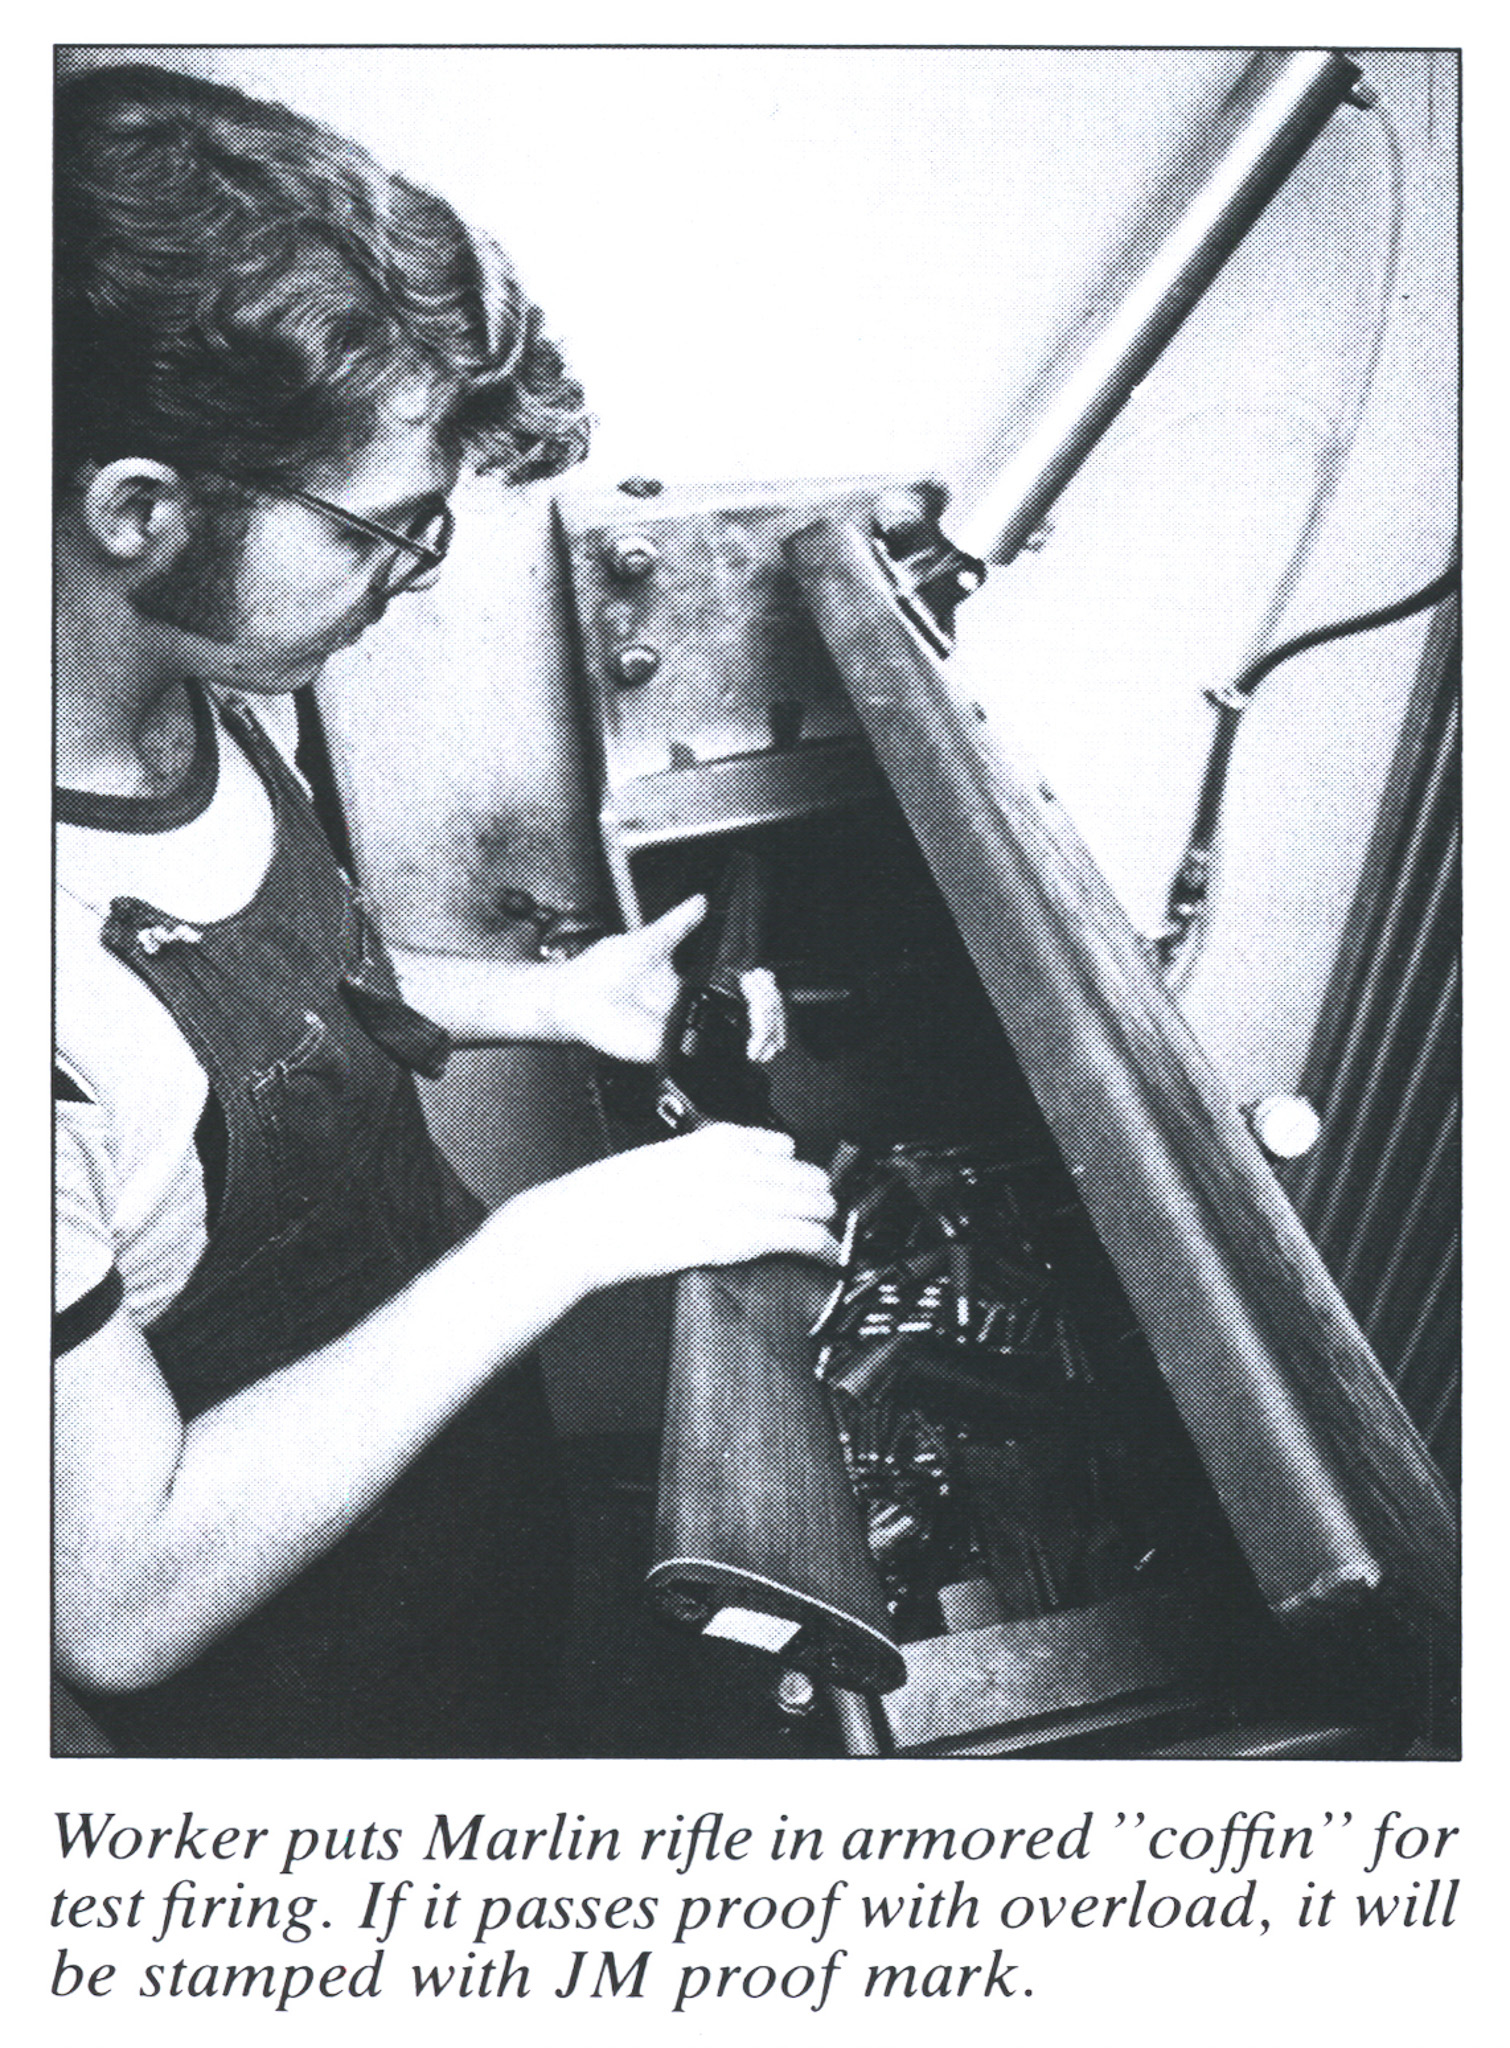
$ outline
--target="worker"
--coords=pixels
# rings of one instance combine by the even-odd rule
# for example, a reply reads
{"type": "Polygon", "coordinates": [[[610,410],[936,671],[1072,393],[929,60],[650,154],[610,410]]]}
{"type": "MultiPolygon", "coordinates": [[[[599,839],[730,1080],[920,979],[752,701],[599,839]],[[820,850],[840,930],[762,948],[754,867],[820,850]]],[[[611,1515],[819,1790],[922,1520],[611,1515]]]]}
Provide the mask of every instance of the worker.
{"type": "Polygon", "coordinates": [[[432,194],[382,170],[357,146],[284,108],[148,65],[84,70],[61,86],[57,128],[57,975],[56,1656],[59,1674],[116,1749],[146,1755],[483,1755],[549,1753],[556,1709],[550,1671],[567,1599],[568,1531],[533,1345],[584,1295],[621,1282],[778,1252],[832,1258],[830,1186],[779,1134],[719,1126],[592,1164],[486,1212],[431,1144],[412,1075],[437,1069],[449,1041],[578,1041],[624,1059],[654,1056],[676,986],[670,955],[704,910],[699,899],[561,963],[482,961],[388,951],[359,889],[337,861],[290,755],[290,695],[442,565],[453,527],[448,499],[464,463],[514,482],[558,473],[585,449],[583,398],[498,249],[432,194]]]}

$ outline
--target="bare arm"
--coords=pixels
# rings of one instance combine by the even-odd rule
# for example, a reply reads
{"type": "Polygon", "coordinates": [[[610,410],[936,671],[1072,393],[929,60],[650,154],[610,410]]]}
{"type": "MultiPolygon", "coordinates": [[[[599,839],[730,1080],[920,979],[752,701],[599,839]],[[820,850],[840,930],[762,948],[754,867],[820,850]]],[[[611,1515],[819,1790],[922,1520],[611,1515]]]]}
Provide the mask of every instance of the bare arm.
{"type": "Polygon", "coordinates": [[[514,1040],[582,1042],[621,1059],[648,1061],[655,1057],[678,986],[671,954],[706,911],[705,899],[694,896],[645,928],[603,939],[569,961],[538,963],[393,950],[392,956],[405,999],[464,1044],[514,1040]]]}
{"type": "Polygon", "coordinates": [[[390,953],[405,1000],[462,1044],[485,1044],[512,1041],[557,1042],[576,1038],[564,1013],[560,982],[564,963],[546,963],[444,954],[426,954],[391,947],[390,953]]]}
{"type": "MultiPolygon", "coordinates": [[[[655,1057],[679,985],[671,954],[705,913],[705,899],[694,896],[645,928],[604,939],[569,961],[548,964],[392,950],[392,956],[405,999],[462,1043],[482,1044],[513,1040],[582,1042],[623,1060],[650,1061],[655,1057]]],[[[763,969],[744,977],[751,1017],[750,1056],[758,1060],[772,1057],[784,1043],[784,1015],[775,982],[763,969]]]]}
{"type": "Polygon", "coordinates": [[[529,1192],[499,1211],[473,1237],[341,1339],[247,1388],[185,1425],[140,1333],[124,1313],[57,1364],[56,1549],[58,1655],[64,1675],[96,1688],[133,1689],[175,1672],[339,1539],[468,1399],[585,1293],[617,1281],[694,1264],[723,1264],[782,1249],[830,1257],[828,1182],[775,1134],[719,1128],[615,1158],[529,1192]]]}

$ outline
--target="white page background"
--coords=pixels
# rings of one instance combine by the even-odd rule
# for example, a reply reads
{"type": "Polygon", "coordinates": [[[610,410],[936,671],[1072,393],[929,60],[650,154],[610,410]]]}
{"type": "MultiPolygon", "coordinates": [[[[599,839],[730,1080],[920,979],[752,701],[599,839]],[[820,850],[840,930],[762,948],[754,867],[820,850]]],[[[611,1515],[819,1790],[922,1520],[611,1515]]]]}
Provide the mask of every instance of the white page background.
{"type": "MultiPolygon", "coordinates": [[[[965,2039],[1147,2043],[1211,2037],[1229,2043],[1501,2038],[1495,1960],[1505,1899],[1501,1763],[1500,1319],[1495,1301],[1498,1152],[1488,1034],[1498,999],[1493,821],[1482,826],[1470,882],[1476,927],[1470,1292],[1468,1761],[1452,1766],[1033,1763],[247,1763],[54,1760],[47,1757],[44,1293],[48,1259],[41,1071],[47,983],[45,773],[48,663],[45,418],[47,41],[13,23],[8,181],[14,286],[8,296],[9,417],[17,448],[5,510],[11,597],[12,813],[12,1156],[6,1216],[14,1279],[7,1513],[11,1596],[4,1917],[10,2039],[33,2042],[299,2038],[374,2045],[419,2037],[660,2041],[667,2033],[739,2042],[783,2033],[903,2042],[938,2024],[965,2039]],[[537,1966],[530,1999],[415,2002],[404,1983],[411,1960],[463,1960],[470,1941],[395,1929],[378,1999],[302,1997],[281,2017],[263,2000],[139,1997],[143,1966],[193,1960],[370,1963],[373,1937],[351,1929],[372,1880],[396,1874],[465,1894],[656,1895],[663,1921],[652,1934],[516,1936],[517,1957],[537,1966]],[[200,1890],[290,1892],[268,1852],[293,1828],[403,1827],[406,1853],[397,1864],[302,1864],[295,1877],[336,1925],[305,1945],[79,1930],[48,1926],[55,1891],[159,1895],[182,1867],[60,1863],[56,1810],[110,1812],[139,1825],[196,1821],[271,1830],[254,1865],[187,1866],[200,1890]],[[1351,1811],[1314,1863],[1260,1868],[1271,1932],[1004,1933],[990,1909],[1008,1896],[1126,1892],[1140,1874],[1181,1895],[1233,1888],[1192,1865],[1149,1863],[1141,1845],[1153,1824],[1210,1825],[1260,1808],[1295,1826],[1351,1811]],[[1396,1865],[1401,1892],[1436,1869],[1462,1878],[1456,1929],[1362,1932],[1346,1923],[1377,1817],[1393,1809],[1408,1823],[1463,1830],[1442,1864],[1396,1865]],[[851,1826],[1064,1827],[1095,1813],[1095,1860],[869,1867],[839,1859],[837,1843],[851,1826]],[[558,1812],[622,1830],[627,1854],[614,1864],[425,1865],[418,1856],[437,1812],[548,1827],[558,1812]],[[634,1853],[641,1830],[715,1810],[764,1839],[779,1816],[826,1831],[823,1860],[780,1868],[758,1858],[696,1866],[686,1877],[634,1853]],[[672,1947],[665,1920],[682,1894],[794,1897],[848,1882],[829,1940],[733,1931],[672,1947]],[[678,2017],[668,2010],[684,1964],[799,1966],[848,1948],[823,2014],[801,1999],[706,1996],[678,2017]],[[1034,1996],[862,1999],[868,1962],[985,1963],[999,1946],[1034,1996]],[[857,1926],[857,1894],[950,1891],[957,1876],[982,1902],[978,1929],[886,1938],[857,1926]],[[552,1999],[573,1947],[653,1950],[642,1999],[552,1999]],[[110,1996],[49,1996],[58,1945],[89,1967],[116,1964],[110,1996]],[[1338,1890],[1337,1927],[1323,1934],[1292,1925],[1294,1902],[1311,1876],[1338,1890]],[[1146,1814],[1144,1828],[1111,1829],[1116,1812],[1146,1814]]],[[[1471,419],[1469,789],[1482,823],[1497,806],[1501,662],[1490,660],[1499,521],[1498,404],[1502,39],[1474,35],[1466,47],[1471,419]]],[[[1468,21],[1392,8],[1335,26],[1288,10],[1239,23],[1153,12],[1089,21],[969,9],[765,9],[753,17],[719,15],[718,34],[892,40],[1073,34],[1075,41],[1315,40],[1329,26],[1379,44],[1462,41],[1468,21]]],[[[48,29],[68,41],[275,40],[304,33],[406,36],[708,37],[714,18],[684,10],[566,10],[548,23],[519,9],[432,16],[276,9],[212,18],[159,8],[129,20],[95,7],[48,29]]]]}

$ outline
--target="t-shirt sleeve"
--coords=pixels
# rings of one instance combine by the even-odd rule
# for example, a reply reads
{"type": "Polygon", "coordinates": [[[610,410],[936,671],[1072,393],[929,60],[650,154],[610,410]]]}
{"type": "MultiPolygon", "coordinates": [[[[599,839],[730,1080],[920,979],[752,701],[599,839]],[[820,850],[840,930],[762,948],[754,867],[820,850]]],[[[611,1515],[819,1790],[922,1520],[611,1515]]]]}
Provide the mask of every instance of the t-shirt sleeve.
{"type": "Polygon", "coordinates": [[[103,1328],[121,1304],[124,1294],[110,1225],[112,1169],[103,1111],[61,1067],[55,1080],[56,1235],[53,1348],[55,1357],[78,1346],[103,1328]]]}

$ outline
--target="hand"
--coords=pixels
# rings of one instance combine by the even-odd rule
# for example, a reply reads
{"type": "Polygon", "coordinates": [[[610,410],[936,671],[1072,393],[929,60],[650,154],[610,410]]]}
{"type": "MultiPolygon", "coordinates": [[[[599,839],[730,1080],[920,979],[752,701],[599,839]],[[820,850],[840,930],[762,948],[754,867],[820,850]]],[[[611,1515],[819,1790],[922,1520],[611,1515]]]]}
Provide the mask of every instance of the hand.
{"type": "MultiPolygon", "coordinates": [[[[657,1057],[680,984],[671,960],[675,950],[706,914],[707,900],[699,895],[688,899],[645,928],[601,940],[573,959],[551,970],[551,1008],[561,1034],[619,1059],[648,1063],[657,1057]]],[[[762,1061],[771,1059],[785,1044],[784,1010],[774,979],[766,969],[754,969],[740,979],[751,1016],[749,1057],[762,1061]]]]}
{"type": "Polygon", "coordinates": [[[707,911],[706,898],[694,896],[642,929],[602,939],[571,960],[551,969],[551,1003],[561,1034],[624,1061],[649,1062],[656,1058],[680,984],[670,956],[685,936],[693,930],[707,911]]]}
{"type": "Polygon", "coordinates": [[[519,1200],[556,1206],[552,1227],[582,1249],[589,1289],[704,1266],[734,1264],[780,1252],[833,1262],[839,1249],[827,1225],[836,1208],[827,1174],[795,1157],[792,1139],[784,1133],[724,1124],[617,1155],[539,1188],[519,1200]]]}

